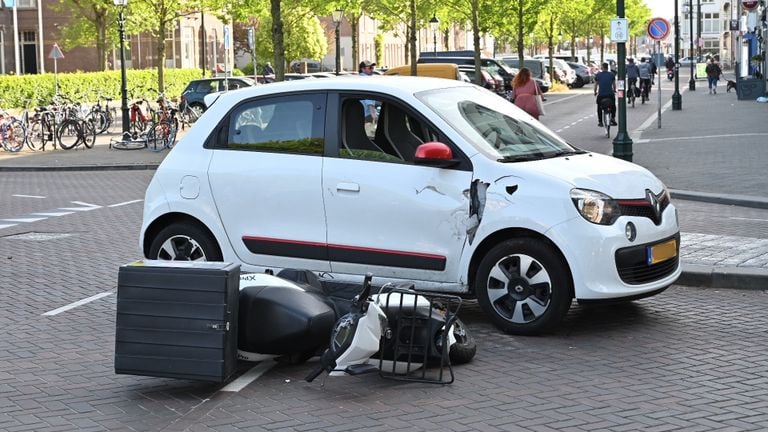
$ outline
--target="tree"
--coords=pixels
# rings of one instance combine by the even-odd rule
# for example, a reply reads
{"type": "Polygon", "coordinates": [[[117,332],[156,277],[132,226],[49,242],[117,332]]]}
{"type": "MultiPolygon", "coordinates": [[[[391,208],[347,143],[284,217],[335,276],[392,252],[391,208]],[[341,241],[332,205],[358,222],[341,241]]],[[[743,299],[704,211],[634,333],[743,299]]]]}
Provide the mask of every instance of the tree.
{"type": "Polygon", "coordinates": [[[69,25],[62,29],[61,40],[62,47],[66,49],[78,46],[87,47],[96,47],[99,70],[106,70],[107,47],[118,40],[117,32],[107,30],[116,28],[117,11],[112,0],[60,0],[59,4],[51,7],[58,12],[67,11],[71,12],[71,20],[69,25]]]}

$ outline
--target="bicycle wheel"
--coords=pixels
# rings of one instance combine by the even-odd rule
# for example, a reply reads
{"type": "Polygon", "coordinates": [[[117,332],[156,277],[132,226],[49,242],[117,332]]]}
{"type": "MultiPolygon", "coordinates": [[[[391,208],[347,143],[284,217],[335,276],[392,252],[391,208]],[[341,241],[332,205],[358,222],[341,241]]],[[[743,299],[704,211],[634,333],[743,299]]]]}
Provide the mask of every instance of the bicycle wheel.
{"type": "Polygon", "coordinates": [[[150,151],[155,152],[162,151],[165,147],[165,141],[168,135],[168,125],[165,123],[158,123],[153,126],[149,131],[147,135],[147,147],[150,151]]]}
{"type": "Polygon", "coordinates": [[[96,140],[97,131],[95,125],[89,120],[79,122],[81,123],[82,129],[83,137],[82,137],[85,147],[89,149],[93,148],[96,140]]]}
{"type": "Polygon", "coordinates": [[[67,150],[74,148],[79,143],[81,134],[81,126],[77,120],[70,119],[66,119],[58,126],[56,133],[57,140],[61,148],[67,150]]]}
{"type": "Polygon", "coordinates": [[[41,121],[35,121],[30,124],[27,136],[27,146],[30,150],[34,151],[43,150],[45,143],[46,134],[44,131],[43,125],[41,121]]]}
{"type": "Polygon", "coordinates": [[[2,144],[6,151],[12,152],[14,153],[19,151],[23,148],[26,138],[25,136],[26,132],[23,124],[20,120],[14,119],[3,125],[2,144]]]}
{"type": "Polygon", "coordinates": [[[103,111],[92,111],[88,117],[88,121],[92,123],[96,134],[101,134],[107,131],[109,125],[108,121],[107,116],[103,111]]]}
{"type": "Polygon", "coordinates": [[[610,112],[604,110],[603,115],[603,121],[606,132],[606,137],[610,137],[611,117],[611,116],[610,112]]]}

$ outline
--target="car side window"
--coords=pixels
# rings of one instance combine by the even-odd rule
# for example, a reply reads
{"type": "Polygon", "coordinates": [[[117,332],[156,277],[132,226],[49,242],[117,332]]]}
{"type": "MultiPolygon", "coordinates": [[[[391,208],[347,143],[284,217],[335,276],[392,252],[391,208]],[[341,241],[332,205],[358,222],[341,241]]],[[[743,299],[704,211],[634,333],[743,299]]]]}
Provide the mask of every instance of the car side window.
{"type": "Polygon", "coordinates": [[[413,162],[417,146],[425,142],[437,140],[437,132],[426,125],[402,105],[384,99],[361,96],[357,97],[345,97],[341,104],[341,137],[339,153],[340,157],[367,160],[408,163],[413,162]]]}
{"type": "Polygon", "coordinates": [[[230,114],[229,131],[226,147],[230,149],[303,154],[324,154],[324,98],[320,95],[303,95],[250,101],[240,105],[230,114]]]}
{"type": "Polygon", "coordinates": [[[197,93],[206,94],[216,91],[213,89],[212,82],[210,81],[201,81],[198,85],[196,91],[197,93]]]}

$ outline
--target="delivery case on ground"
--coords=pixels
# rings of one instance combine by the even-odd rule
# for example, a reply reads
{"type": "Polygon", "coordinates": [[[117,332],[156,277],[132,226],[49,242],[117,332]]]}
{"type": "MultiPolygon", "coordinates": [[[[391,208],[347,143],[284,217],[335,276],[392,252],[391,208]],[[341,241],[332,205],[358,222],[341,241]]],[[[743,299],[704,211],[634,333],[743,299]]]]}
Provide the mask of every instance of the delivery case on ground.
{"type": "Polygon", "coordinates": [[[237,352],[238,295],[240,268],[239,264],[206,262],[176,262],[144,260],[120,266],[118,280],[115,355],[115,373],[220,382],[224,382],[235,372],[237,352]]]}

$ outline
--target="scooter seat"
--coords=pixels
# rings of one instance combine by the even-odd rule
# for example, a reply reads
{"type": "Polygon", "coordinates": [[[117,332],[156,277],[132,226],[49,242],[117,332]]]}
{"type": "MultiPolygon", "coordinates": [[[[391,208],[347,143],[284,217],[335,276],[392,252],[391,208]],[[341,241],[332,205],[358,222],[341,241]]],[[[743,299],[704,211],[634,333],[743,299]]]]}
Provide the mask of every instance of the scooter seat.
{"type": "Polygon", "coordinates": [[[336,320],[336,311],[318,295],[295,289],[276,286],[251,286],[240,289],[238,327],[238,346],[240,350],[261,354],[284,355],[310,352],[327,345],[329,336],[336,320]]]}

